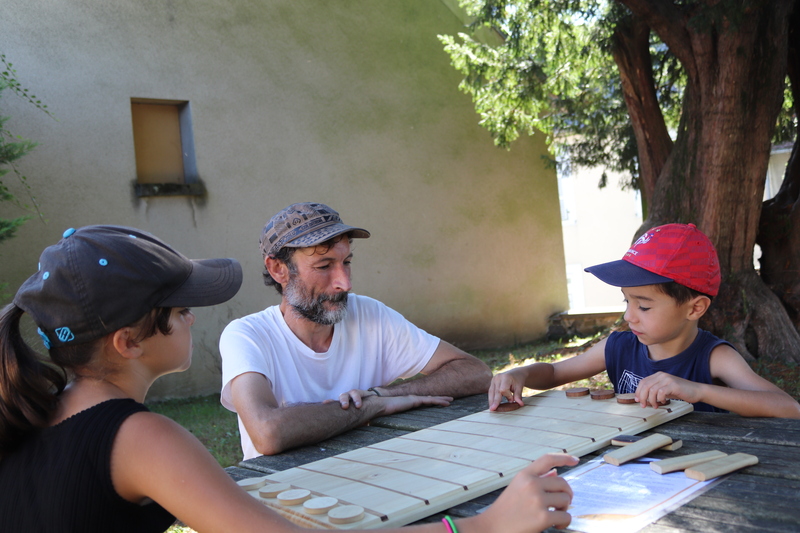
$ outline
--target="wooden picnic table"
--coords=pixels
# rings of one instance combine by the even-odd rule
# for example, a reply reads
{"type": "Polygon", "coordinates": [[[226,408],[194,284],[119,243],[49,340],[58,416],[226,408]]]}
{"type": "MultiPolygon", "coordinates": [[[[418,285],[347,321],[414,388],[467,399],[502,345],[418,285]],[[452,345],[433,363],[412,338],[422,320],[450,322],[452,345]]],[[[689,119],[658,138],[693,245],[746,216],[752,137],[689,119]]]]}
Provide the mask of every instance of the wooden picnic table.
{"type": "MultiPolygon", "coordinates": [[[[654,452],[648,456],[664,458],[716,449],[728,453],[741,452],[756,455],[760,463],[729,475],[707,491],[643,529],[645,533],[710,532],[800,532],[800,420],[761,418],[744,418],[739,415],[692,412],[641,434],[658,432],[683,441],[683,448],[674,452],[654,452]]],[[[375,419],[367,426],[354,429],[313,446],[307,446],[272,456],[262,456],[248,460],[226,470],[237,480],[276,472],[349,451],[488,409],[486,394],[456,399],[449,407],[425,407],[375,419]]],[[[496,499],[500,491],[495,491],[426,518],[420,522],[439,521],[445,513],[455,517],[471,516],[496,499]]],[[[613,448],[605,448],[581,458],[581,465],[613,448]]],[[[569,469],[560,469],[562,474],[569,469]]]]}

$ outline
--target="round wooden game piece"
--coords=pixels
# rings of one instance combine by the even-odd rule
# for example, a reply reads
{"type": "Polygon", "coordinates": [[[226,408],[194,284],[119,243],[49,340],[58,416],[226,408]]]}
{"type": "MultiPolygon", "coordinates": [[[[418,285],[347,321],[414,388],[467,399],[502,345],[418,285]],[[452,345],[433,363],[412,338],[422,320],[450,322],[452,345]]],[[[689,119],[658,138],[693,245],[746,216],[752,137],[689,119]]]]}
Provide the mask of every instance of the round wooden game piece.
{"type": "Polygon", "coordinates": [[[334,524],[344,524],[353,523],[362,520],[365,514],[363,507],[355,505],[346,505],[344,506],[336,507],[328,512],[329,521],[334,524]]]}
{"type": "Polygon", "coordinates": [[[335,507],[338,503],[338,499],[331,497],[316,497],[308,500],[303,503],[304,510],[310,514],[322,514],[326,513],[335,507]]]}
{"type": "Polygon", "coordinates": [[[311,496],[310,491],[305,489],[293,489],[282,492],[276,496],[281,505],[290,506],[298,505],[308,500],[311,496]]]}
{"type": "Polygon", "coordinates": [[[658,405],[661,406],[665,406],[670,404],[670,401],[671,400],[667,399],[662,402],[659,402],[658,405]]]}
{"type": "Polygon", "coordinates": [[[281,493],[287,491],[291,489],[291,485],[287,483],[272,483],[266,485],[259,490],[259,496],[263,498],[275,498],[281,493]]]}
{"type": "Polygon", "coordinates": [[[495,412],[507,412],[514,411],[522,407],[515,402],[506,402],[498,405],[495,412]]]}
{"type": "Polygon", "coordinates": [[[592,400],[605,400],[613,398],[615,395],[614,391],[609,389],[597,389],[595,390],[591,390],[590,394],[592,400]]]}
{"type": "Polygon", "coordinates": [[[585,387],[579,387],[566,390],[566,396],[569,398],[575,398],[585,396],[590,394],[590,390],[585,387]]]}
{"type": "Polygon", "coordinates": [[[262,487],[266,484],[266,477],[259,477],[257,478],[250,478],[244,479],[237,481],[237,484],[245,490],[248,491],[258,489],[262,487]]]}
{"type": "Polygon", "coordinates": [[[616,395],[616,402],[623,404],[632,404],[636,403],[635,393],[625,393],[616,395]]]}

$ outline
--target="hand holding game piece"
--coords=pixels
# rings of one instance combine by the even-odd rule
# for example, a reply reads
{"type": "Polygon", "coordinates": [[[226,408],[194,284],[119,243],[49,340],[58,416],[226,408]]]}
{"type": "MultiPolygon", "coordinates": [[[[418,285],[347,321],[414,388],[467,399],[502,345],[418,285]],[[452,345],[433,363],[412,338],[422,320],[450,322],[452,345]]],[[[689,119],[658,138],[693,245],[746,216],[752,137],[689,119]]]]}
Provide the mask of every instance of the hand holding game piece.
{"type": "Polygon", "coordinates": [[[494,412],[508,412],[517,410],[521,408],[521,406],[514,402],[503,402],[505,403],[500,403],[497,407],[494,412]]]}
{"type": "Polygon", "coordinates": [[[499,374],[495,375],[492,379],[488,393],[489,411],[496,411],[504,398],[510,403],[515,403],[522,407],[522,392],[525,386],[526,370],[518,368],[499,374]]]}
{"type": "Polygon", "coordinates": [[[499,531],[506,533],[518,533],[543,530],[549,527],[566,528],[572,520],[567,510],[572,500],[572,491],[566,480],[555,475],[555,468],[561,466],[574,466],[579,462],[579,458],[566,454],[546,454],[518,473],[494,503],[483,513],[473,518],[475,525],[471,530],[484,532],[499,531]],[[503,524],[502,529],[498,529],[498,524],[503,524]]]}
{"type": "Polygon", "coordinates": [[[663,372],[658,372],[645,378],[640,381],[635,394],[642,407],[661,407],[669,404],[671,399],[678,399],[693,403],[700,401],[699,391],[701,384],[674,376],[663,372]]]}

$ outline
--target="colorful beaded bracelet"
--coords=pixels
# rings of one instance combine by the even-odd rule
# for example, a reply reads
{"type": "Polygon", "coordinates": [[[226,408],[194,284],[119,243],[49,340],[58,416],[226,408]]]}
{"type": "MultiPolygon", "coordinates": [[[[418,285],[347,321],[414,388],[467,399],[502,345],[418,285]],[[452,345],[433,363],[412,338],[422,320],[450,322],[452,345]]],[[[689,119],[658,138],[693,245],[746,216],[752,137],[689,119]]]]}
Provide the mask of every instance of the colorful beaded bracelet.
{"type": "Polygon", "coordinates": [[[448,533],[458,533],[458,531],[452,519],[447,515],[442,519],[442,521],[447,529],[448,533]]]}

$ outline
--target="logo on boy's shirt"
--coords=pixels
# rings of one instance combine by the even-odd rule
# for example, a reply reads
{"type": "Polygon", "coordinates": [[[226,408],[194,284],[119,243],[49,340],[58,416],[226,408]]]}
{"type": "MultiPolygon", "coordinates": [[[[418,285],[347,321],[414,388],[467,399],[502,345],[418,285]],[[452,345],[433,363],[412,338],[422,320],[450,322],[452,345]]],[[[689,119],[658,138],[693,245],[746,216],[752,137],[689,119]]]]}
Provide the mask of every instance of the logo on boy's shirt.
{"type": "Polygon", "coordinates": [[[634,374],[628,370],[625,370],[620,378],[618,385],[619,390],[618,393],[623,394],[636,392],[639,382],[644,378],[634,374]]]}

